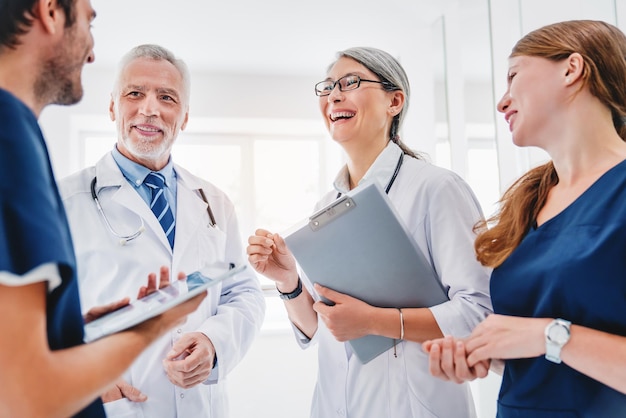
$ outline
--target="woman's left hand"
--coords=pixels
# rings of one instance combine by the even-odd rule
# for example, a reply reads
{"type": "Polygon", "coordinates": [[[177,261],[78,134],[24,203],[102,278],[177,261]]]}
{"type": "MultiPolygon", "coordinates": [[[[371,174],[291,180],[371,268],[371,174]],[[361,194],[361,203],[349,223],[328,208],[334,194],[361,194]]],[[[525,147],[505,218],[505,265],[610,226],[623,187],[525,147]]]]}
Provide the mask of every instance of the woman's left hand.
{"type": "Polygon", "coordinates": [[[319,295],[335,304],[331,306],[321,301],[315,302],[313,308],[318,314],[324,322],[327,328],[338,341],[343,342],[365,336],[371,334],[372,318],[374,312],[376,308],[360,300],[315,283],[315,289],[319,295]]]}

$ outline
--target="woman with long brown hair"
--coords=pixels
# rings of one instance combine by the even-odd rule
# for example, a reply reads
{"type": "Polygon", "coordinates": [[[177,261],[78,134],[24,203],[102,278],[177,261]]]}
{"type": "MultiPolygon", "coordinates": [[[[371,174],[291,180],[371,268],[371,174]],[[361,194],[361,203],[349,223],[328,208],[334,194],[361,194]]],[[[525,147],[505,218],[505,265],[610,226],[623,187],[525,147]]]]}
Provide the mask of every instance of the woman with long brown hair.
{"type": "Polygon", "coordinates": [[[426,342],[423,346],[430,355],[430,368],[434,375],[459,382],[485,376],[492,360],[506,360],[498,404],[498,417],[609,417],[626,416],[626,138],[626,36],[614,26],[598,21],[568,21],[545,26],[526,35],[514,47],[509,61],[508,88],[498,105],[510,127],[514,143],[519,146],[538,146],[549,153],[551,161],[530,171],[515,182],[503,196],[499,213],[485,223],[475,243],[478,260],[483,264],[494,268],[490,285],[494,312],[464,340],[449,338],[426,342]]]}

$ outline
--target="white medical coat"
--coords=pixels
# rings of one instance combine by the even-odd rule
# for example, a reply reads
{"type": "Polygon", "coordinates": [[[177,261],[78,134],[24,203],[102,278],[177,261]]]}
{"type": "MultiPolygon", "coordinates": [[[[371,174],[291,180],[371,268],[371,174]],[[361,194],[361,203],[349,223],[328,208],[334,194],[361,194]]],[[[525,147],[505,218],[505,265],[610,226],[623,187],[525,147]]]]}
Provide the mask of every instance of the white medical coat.
{"type": "MultiPolygon", "coordinates": [[[[175,245],[172,251],[159,223],[147,205],[122,174],[109,152],[97,164],[60,181],[60,190],[66,209],[76,251],[80,294],[83,311],[127,296],[134,297],[150,272],[157,272],[161,265],[169,266],[174,278],[180,270],[190,274],[206,263],[221,262],[237,264],[247,263],[233,206],[225,194],[213,185],[194,176],[179,166],[174,166],[177,178],[177,205],[175,245]],[[137,238],[124,245],[107,229],[91,195],[90,184],[96,175],[98,196],[105,213],[114,230],[123,235],[136,231],[144,220],[146,230],[137,238]],[[210,227],[207,206],[198,192],[199,188],[203,190],[209,202],[218,227],[210,227]]],[[[145,403],[133,403],[125,399],[106,404],[108,417],[174,418],[225,417],[229,414],[224,378],[240,361],[251,345],[261,326],[264,317],[265,303],[257,278],[251,267],[211,289],[197,311],[188,316],[186,323],[163,336],[139,356],[123,377],[149,397],[145,403]],[[174,342],[187,332],[202,332],[211,339],[216,351],[217,363],[207,381],[190,389],[183,389],[170,383],[163,369],[162,362],[174,342]]]]}
{"type": "MultiPolygon", "coordinates": [[[[444,335],[465,336],[492,311],[488,290],[490,270],[481,266],[476,260],[473,248],[474,234],[471,227],[482,217],[480,206],[468,185],[454,173],[434,166],[424,161],[405,156],[399,173],[389,192],[390,199],[422,251],[433,266],[448,293],[450,300],[430,309],[444,335]]],[[[418,343],[403,341],[396,346],[396,358],[393,348],[363,365],[352,352],[348,343],[337,342],[320,318],[316,334],[310,341],[294,326],[298,343],[305,348],[317,342],[319,371],[311,409],[311,418],[470,418],[476,416],[469,385],[447,382],[429,375],[428,358],[418,343]]],[[[384,189],[390,180],[402,151],[391,141],[361,180],[376,179],[384,189]]],[[[345,193],[347,185],[347,173],[344,168],[335,183],[337,189],[345,193]]],[[[317,205],[318,210],[337,198],[337,190],[327,194],[317,205]]],[[[300,276],[315,299],[319,300],[304,272],[300,276]]]]}

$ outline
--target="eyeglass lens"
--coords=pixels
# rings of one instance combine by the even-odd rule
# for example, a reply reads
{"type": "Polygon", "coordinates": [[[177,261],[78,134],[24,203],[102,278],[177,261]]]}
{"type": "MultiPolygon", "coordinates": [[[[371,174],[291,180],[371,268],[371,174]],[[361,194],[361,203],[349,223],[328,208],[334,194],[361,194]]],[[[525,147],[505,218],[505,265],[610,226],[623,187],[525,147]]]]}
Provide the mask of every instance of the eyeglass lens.
{"type": "Polygon", "coordinates": [[[346,91],[353,90],[359,87],[361,80],[359,76],[355,75],[348,75],[341,78],[336,81],[327,80],[317,83],[315,87],[316,94],[320,96],[325,96],[330,94],[337,84],[340,91],[346,91]]]}

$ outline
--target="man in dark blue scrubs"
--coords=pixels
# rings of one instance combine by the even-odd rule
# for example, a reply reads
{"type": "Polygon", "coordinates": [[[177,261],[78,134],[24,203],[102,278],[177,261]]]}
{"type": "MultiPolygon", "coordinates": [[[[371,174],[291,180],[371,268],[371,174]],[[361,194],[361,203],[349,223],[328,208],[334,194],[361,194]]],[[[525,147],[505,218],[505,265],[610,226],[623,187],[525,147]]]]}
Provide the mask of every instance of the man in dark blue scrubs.
{"type": "Polygon", "coordinates": [[[51,167],[46,146],[37,119],[44,107],[50,104],[70,105],[82,98],[81,74],[84,64],[94,61],[91,22],[96,16],[89,0],[0,0],[0,159],[0,336],[0,417],[31,417],[58,416],[105,417],[98,396],[113,384],[143,349],[196,308],[204,295],[139,326],[83,346],[83,324],[75,274],[75,258],[70,233],[51,167]]]}

